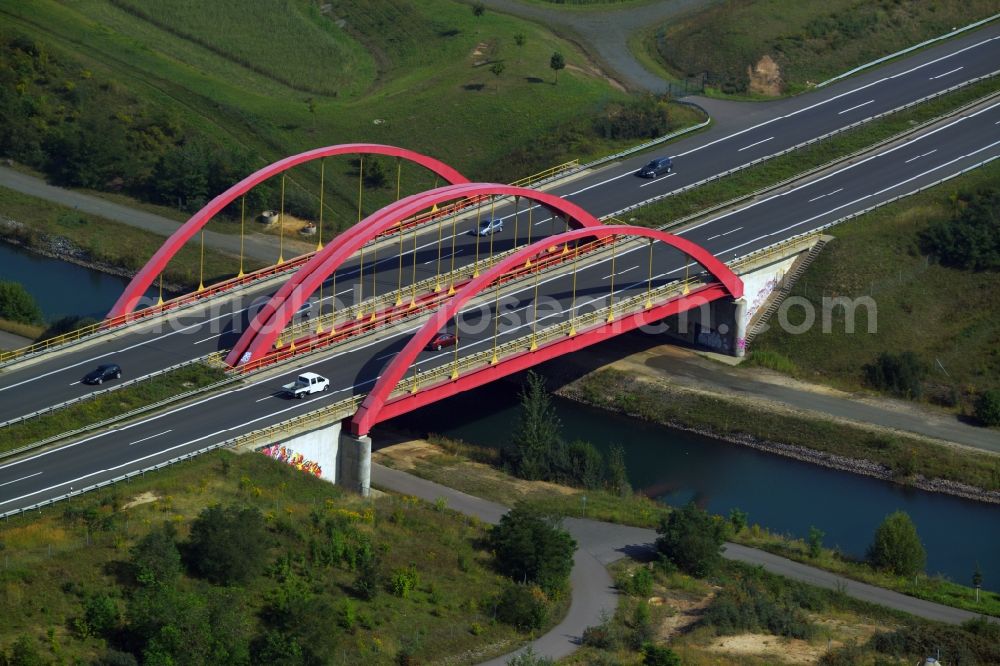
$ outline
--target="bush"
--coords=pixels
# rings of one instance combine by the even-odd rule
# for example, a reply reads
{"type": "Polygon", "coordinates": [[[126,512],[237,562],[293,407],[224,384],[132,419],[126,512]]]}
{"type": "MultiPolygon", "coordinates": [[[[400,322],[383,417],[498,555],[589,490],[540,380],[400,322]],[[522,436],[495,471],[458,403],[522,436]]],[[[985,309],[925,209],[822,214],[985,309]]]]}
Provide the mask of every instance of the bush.
{"type": "Polygon", "coordinates": [[[604,463],[602,455],[592,443],[581,441],[575,441],[567,446],[563,457],[564,463],[556,481],[570,485],[583,487],[589,489],[596,489],[601,487],[604,475],[604,463]]]}
{"type": "Polygon", "coordinates": [[[596,133],[604,138],[616,140],[645,138],[650,139],[669,133],[671,125],[667,107],[651,95],[645,95],[624,104],[610,104],[595,121],[594,126],[596,133]]]}
{"type": "Polygon", "coordinates": [[[412,564],[404,569],[399,569],[393,572],[390,582],[390,591],[396,596],[402,598],[408,598],[410,593],[419,585],[419,575],[415,568],[412,564]]]}
{"type": "Polygon", "coordinates": [[[653,581],[653,576],[650,570],[645,567],[640,567],[629,574],[629,572],[623,572],[620,576],[616,578],[616,586],[623,592],[630,595],[645,598],[649,597],[652,593],[653,581]]]}
{"type": "Polygon", "coordinates": [[[895,395],[908,398],[919,398],[922,393],[921,382],[927,371],[926,367],[913,352],[908,351],[897,354],[886,352],[880,353],[873,362],[864,366],[865,381],[871,386],[877,389],[890,392],[895,395]]]}
{"type": "Polygon", "coordinates": [[[661,554],[682,570],[697,577],[704,577],[713,572],[721,561],[721,548],[725,538],[725,524],[690,502],[681,509],[672,511],[667,517],[663,518],[657,531],[659,535],[656,542],[656,547],[661,554]]]}
{"type": "Polygon", "coordinates": [[[539,587],[512,583],[506,586],[497,601],[496,608],[496,616],[498,620],[514,627],[520,631],[530,631],[539,629],[546,623],[548,616],[545,594],[539,587]]]}
{"type": "Polygon", "coordinates": [[[568,532],[560,528],[557,520],[523,504],[519,504],[501,518],[500,522],[489,531],[488,546],[494,553],[496,565],[499,571],[517,581],[537,584],[550,593],[565,589],[572,566],[573,554],[576,548],[576,543],[568,532]]]}
{"type": "Polygon", "coordinates": [[[537,654],[530,645],[525,650],[507,660],[506,666],[554,666],[555,662],[550,658],[537,654]]]}
{"type": "Polygon", "coordinates": [[[132,550],[130,562],[136,581],[143,585],[170,585],[177,579],[182,570],[180,553],[174,540],[173,528],[169,523],[165,523],[162,529],[154,530],[141,539],[132,550]]]}
{"type": "Polygon", "coordinates": [[[68,315],[57,320],[47,327],[39,337],[37,341],[43,341],[78,330],[97,323],[97,320],[91,317],[84,317],[73,315],[68,315]]]}
{"type": "Polygon", "coordinates": [[[950,219],[934,223],[921,234],[921,244],[924,250],[935,254],[943,264],[969,270],[1000,270],[1000,189],[983,189],[970,194],[960,194],[955,197],[956,208],[950,219]]]}
{"type": "Polygon", "coordinates": [[[192,525],[189,539],[186,545],[186,558],[189,566],[193,572],[217,584],[227,585],[248,580],[257,575],[264,567],[268,540],[263,517],[257,508],[233,506],[223,509],[219,504],[202,511],[192,525]]]}
{"type": "Polygon", "coordinates": [[[983,424],[989,427],[1000,426],[1000,390],[993,389],[985,391],[978,397],[975,408],[975,417],[983,424]]]}
{"type": "Polygon", "coordinates": [[[913,522],[905,512],[897,511],[887,517],[877,529],[873,541],[868,551],[868,559],[874,567],[885,570],[900,576],[912,576],[923,571],[926,560],[926,552],[920,541],[913,522]]]}
{"type": "Polygon", "coordinates": [[[105,594],[97,594],[88,598],[84,610],[84,616],[87,626],[92,633],[99,636],[107,637],[118,628],[120,615],[119,609],[116,600],[105,594]]]}
{"type": "Polygon", "coordinates": [[[646,643],[642,648],[643,666],[681,666],[681,660],[679,656],[669,648],[655,645],[651,643],[646,643]]]}
{"type": "Polygon", "coordinates": [[[13,321],[26,324],[36,324],[42,322],[42,314],[40,309],[32,296],[20,283],[12,281],[0,281],[0,317],[13,321]]]}

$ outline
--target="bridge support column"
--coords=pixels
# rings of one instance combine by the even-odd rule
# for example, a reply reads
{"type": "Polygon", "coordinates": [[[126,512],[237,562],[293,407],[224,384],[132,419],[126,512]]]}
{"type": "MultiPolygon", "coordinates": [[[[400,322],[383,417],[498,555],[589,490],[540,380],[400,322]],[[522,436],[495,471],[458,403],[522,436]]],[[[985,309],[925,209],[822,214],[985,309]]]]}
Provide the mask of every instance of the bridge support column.
{"type": "Polygon", "coordinates": [[[367,436],[353,436],[346,429],[342,429],[339,436],[338,467],[337,485],[359,492],[362,496],[367,497],[370,493],[371,461],[371,438],[367,436]]]}
{"type": "Polygon", "coordinates": [[[733,355],[739,358],[744,357],[746,352],[747,322],[747,302],[745,298],[741,298],[734,301],[734,324],[733,355]]]}

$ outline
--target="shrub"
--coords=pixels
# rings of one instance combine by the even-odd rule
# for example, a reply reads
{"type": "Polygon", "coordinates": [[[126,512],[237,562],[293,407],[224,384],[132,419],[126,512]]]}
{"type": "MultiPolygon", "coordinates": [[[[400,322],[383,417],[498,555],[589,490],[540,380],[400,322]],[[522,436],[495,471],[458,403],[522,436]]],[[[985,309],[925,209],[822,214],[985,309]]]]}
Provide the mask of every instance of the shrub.
{"type": "Polygon", "coordinates": [[[181,573],[181,556],[174,539],[174,527],[166,522],[161,529],[153,530],[139,541],[132,550],[130,562],[136,581],[143,585],[168,585],[173,583],[181,573]]]}
{"type": "Polygon", "coordinates": [[[975,407],[975,416],[981,423],[989,427],[1000,426],[1000,390],[993,389],[982,392],[978,398],[975,407]]]}
{"type": "Polygon", "coordinates": [[[12,281],[0,281],[0,317],[25,324],[34,324],[42,322],[42,314],[40,309],[32,296],[20,283],[12,281]]]}
{"type": "Polygon", "coordinates": [[[525,650],[507,660],[506,666],[554,666],[555,662],[550,658],[537,654],[530,645],[525,650]]]}
{"type": "Polygon", "coordinates": [[[520,631],[529,631],[540,629],[548,619],[548,612],[545,595],[539,587],[513,583],[506,586],[497,600],[496,609],[496,615],[497,619],[516,628],[520,631]]]}
{"type": "Polygon", "coordinates": [[[519,504],[501,518],[500,522],[491,529],[488,538],[488,546],[494,553],[496,565],[499,571],[517,581],[535,583],[550,592],[564,589],[571,571],[573,554],[577,544],[570,535],[560,527],[557,520],[523,504],[519,504]]]}
{"type": "Polygon", "coordinates": [[[646,643],[642,648],[643,666],[681,666],[681,660],[679,656],[669,648],[655,645],[651,643],[646,643]]]}
{"type": "Polygon", "coordinates": [[[653,582],[653,576],[650,570],[645,567],[641,567],[630,573],[625,572],[616,579],[616,585],[621,591],[631,595],[645,598],[650,596],[652,592],[653,582]]]}
{"type": "Polygon", "coordinates": [[[577,440],[567,446],[563,457],[563,464],[556,481],[570,485],[581,486],[590,489],[597,489],[602,485],[604,474],[604,463],[602,455],[592,443],[577,440]]]}
{"type": "Polygon", "coordinates": [[[593,124],[597,134],[605,138],[614,140],[643,138],[650,139],[669,133],[671,125],[667,107],[651,95],[646,95],[621,104],[609,104],[593,124]]]}
{"type": "Polygon", "coordinates": [[[263,517],[258,509],[250,507],[231,506],[224,509],[218,504],[202,511],[192,525],[189,539],[186,545],[186,557],[189,567],[197,574],[217,584],[227,585],[248,580],[258,574],[264,566],[268,540],[263,517]]]}
{"type": "Polygon", "coordinates": [[[393,572],[390,581],[390,591],[396,596],[402,598],[408,598],[410,593],[419,585],[419,575],[414,565],[411,565],[404,569],[398,569],[393,572]]]}
{"type": "Polygon", "coordinates": [[[667,517],[663,518],[657,531],[659,535],[656,542],[656,547],[661,554],[682,570],[697,577],[703,577],[713,572],[721,560],[721,548],[725,538],[725,525],[691,502],[681,509],[672,511],[667,517]]]}
{"type": "Polygon", "coordinates": [[[887,517],[877,529],[873,541],[868,551],[868,558],[872,565],[900,576],[912,576],[923,570],[926,562],[926,552],[920,541],[913,522],[905,512],[897,511],[887,517]]]}
{"type": "Polygon", "coordinates": [[[108,595],[101,593],[88,597],[84,610],[84,616],[87,626],[91,632],[97,635],[107,637],[118,627],[120,614],[117,602],[108,595]]]}
{"type": "Polygon", "coordinates": [[[937,256],[943,264],[969,270],[1000,270],[1000,200],[1000,189],[990,188],[968,194],[956,195],[955,200],[956,208],[950,219],[938,221],[927,228],[921,235],[921,247],[937,256]]]}
{"type": "Polygon", "coordinates": [[[898,354],[887,352],[880,353],[873,362],[864,366],[865,381],[871,386],[877,389],[889,392],[895,395],[908,398],[919,398],[922,393],[921,382],[927,371],[926,367],[913,352],[906,351],[898,354]]]}

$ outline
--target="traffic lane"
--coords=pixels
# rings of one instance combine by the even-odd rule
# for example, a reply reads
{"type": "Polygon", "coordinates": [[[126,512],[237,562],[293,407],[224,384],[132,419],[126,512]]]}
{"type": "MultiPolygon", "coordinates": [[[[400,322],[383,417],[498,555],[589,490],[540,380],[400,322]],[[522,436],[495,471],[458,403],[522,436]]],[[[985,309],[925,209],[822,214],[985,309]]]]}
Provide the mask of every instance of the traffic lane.
{"type": "Polygon", "coordinates": [[[720,258],[728,260],[731,254],[743,254],[753,247],[766,246],[782,238],[822,226],[849,213],[866,208],[879,201],[909,192],[995,156],[1000,144],[1000,103],[969,116],[955,120],[935,131],[842,168],[814,181],[766,198],[679,233],[708,249],[720,258]],[[777,229],[772,229],[775,219],[785,223],[777,229]]]}

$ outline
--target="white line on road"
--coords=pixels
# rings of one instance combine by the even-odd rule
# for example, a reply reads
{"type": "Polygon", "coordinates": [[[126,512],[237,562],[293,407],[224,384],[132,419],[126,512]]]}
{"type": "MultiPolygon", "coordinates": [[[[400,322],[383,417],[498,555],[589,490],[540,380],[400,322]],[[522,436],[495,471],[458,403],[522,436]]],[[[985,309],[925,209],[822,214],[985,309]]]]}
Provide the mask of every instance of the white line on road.
{"type": "Polygon", "coordinates": [[[650,182],[640,185],[640,188],[655,184],[666,178],[672,177],[676,175],[676,172],[672,172],[663,179],[654,178],[650,182]]]}
{"type": "Polygon", "coordinates": [[[739,227],[720,234],[720,236],[725,236],[740,230],[744,228],[743,227],[739,227]]]}
{"type": "Polygon", "coordinates": [[[904,165],[918,159],[928,156],[938,151],[935,149],[921,155],[916,156],[904,161],[904,165]]]}
{"type": "Polygon", "coordinates": [[[73,386],[81,383],[81,381],[79,379],[78,381],[71,383],[70,386],[73,386]]]}
{"type": "Polygon", "coordinates": [[[946,76],[964,69],[964,66],[960,66],[956,68],[942,74],[935,76],[929,77],[929,80],[934,80],[946,76]]]}
{"type": "MultiPolygon", "coordinates": [[[[625,269],[618,272],[614,273],[615,276],[619,276],[630,271],[638,268],[638,265],[625,269]]],[[[606,280],[611,278],[613,276],[609,275],[601,279],[606,280]]]]}
{"type": "Polygon", "coordinates": [[[813,202],[825,197],[830,196],[844,190],[844,188],[838,188],[838,189],[828,193],[816,197],[808,200],[808,202],[813,202]]]}
{"type": "Polygon", "coordinates": [[[221,337],[222,333],[218,333],[220,334],[213,335],[208,337],[194,342],[193,344],[199,344],[214,339],[218,337],[221,337]]]}
{"type": "Polygon", "coordinates": [[[129,444],[130,446],[144,442],[171,432],[172,432],[172,429],[169,429],[166,431],[137,440],[129,444]]]}
{"type": "Polygon", "coordinates": [[[751,144],[737,150],[737,152],[741,152],[748,149],[766,142],[771,140],[775,138],[774,136],[768,138],[751,144]]]}
{"type": "Polygon", "coordinates": [[[866,102],[848,108],[838,112],[838,116],[843,114],[857,109],[865,106],[869,104],[874,103],[875,99],[871,99],[866,102]]]}
{"type": "Polygon", "coordinates": [[[38,472],[24,477],[3,483],[0,483],[0,487],[8,485],[40,475],[43,472],[38,472]]]}

